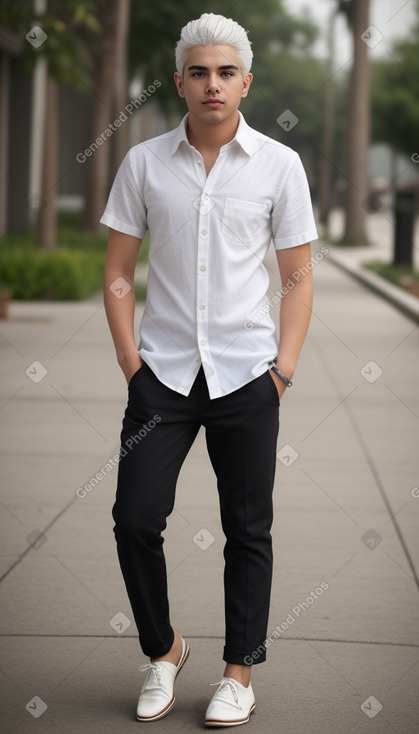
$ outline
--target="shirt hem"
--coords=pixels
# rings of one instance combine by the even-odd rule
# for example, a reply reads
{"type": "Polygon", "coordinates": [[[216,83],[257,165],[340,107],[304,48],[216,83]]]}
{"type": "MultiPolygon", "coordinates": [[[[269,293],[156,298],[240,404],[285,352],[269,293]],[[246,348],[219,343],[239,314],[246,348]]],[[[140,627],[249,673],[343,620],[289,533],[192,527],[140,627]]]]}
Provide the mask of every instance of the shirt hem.
{"type": "Polygon", "coordinates": [[[146,233],[132,226],[128,225],[124,223],[112,216],[107,214],[104,214],[99,221],[109,227],[118,231],[138,238],[143,239],[146,233]]]}
{"type": "MultiPolygon", "coordinates": [[[[183,396],[187,397],[191,391],[198,372],[193,376],[191,384],[189,386],[185,386],[185,379],[176,387],[168,382],[161,374],[158,367],[152,364],[149,352],[144,357],[139,349],[139,353],[143,360],[146,361],[150,368],[154,373],[157,379],[164,385],[171,390],[183,396]]],[[[240,389],[254,380],[262,376],[269,368],[269,364],[277,355],[277,350],[270,358],[266,360],[266,364],[261,364],[255,375],[251,374],[249,378],[245,378],[243,382],[220,394],[214,395],[214,392],[209,385],[208,389],[210,400],[213,400],[225,397],[240,389]]]]}
{"type": "Polygon", "coordinates": [[[295,235],[292,237],[288,237],[283,240],[278,239],[274,239],[274,244],[275,250],[285,250],[289,247],[296,247],[299,245],[305,245],[306,242],[312,242],[313,240],[317,240],[319,236],[316,229],[310,229],[306,232],[302,232],[302,234],[295,235]]]}
{"type": "Polygon", "coordinates": [[[292,237],[284,239],[274,239],[274,246],[276,250],[289,248],[307,243],[312,241],[318,239],[319,236],[316,229],[313,229],[298,235],[295,235],[292,237]]]}

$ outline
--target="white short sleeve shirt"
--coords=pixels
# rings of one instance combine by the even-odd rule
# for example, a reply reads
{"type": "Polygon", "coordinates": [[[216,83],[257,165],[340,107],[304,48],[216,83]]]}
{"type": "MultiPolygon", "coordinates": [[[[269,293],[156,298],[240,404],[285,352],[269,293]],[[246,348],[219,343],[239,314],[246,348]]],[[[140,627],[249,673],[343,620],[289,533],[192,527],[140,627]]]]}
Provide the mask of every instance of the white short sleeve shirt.
{"type": "Polygon", "coordinates": [[[226,395],[261,375],[278,352],[274,323],[269,314],[267,291],[270,279],[262,262],[272,241],[276,250],[298,246],[317,238],[307,178],[298,154],[288,147],[250,128],[240,112],[235,138],[223,147],[207,178],[203,157],[188,141],[186,133],[187,114],[177,129],[133,147],[126,155],[115,178],[101,222],[116,230],[143,239],[148,229],[150,235],[149,266],[146,303],[140,327],[139,353],[165,385],[187,396],[202,364],[211,399],[226,395]],[[264,319],[251,319],[265,307],[264,319]]]}

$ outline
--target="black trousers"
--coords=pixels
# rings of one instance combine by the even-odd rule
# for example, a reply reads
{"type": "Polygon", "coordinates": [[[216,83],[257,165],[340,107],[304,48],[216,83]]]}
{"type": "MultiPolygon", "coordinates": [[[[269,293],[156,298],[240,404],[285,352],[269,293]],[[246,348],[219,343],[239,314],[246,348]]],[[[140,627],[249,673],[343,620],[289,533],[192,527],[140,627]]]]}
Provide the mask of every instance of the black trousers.
{"type": "Polygon", "coordinates": [[[176,483],[181,467],[201,425],[205,427],[207,448],[217,479],[222,526],[226,539],[224,550],[225,643],[223,657],[226,662],[244,665],[264,662],[273,567],[271,527],[273,519],[272,496],[276,462],[276,447],[279,424],[279,400],[275,384],[268,370],[259,377],[227,396],[210,400],[204,373],[201,367],[188,397],[173,391],[160,382],[146,363],[132,377],[128,386],[128,400],[122,424],[120,456],[116,497],[112,511],[118,557],[137,628],[142,652],[151,659],[167,654],[173,644],[174,633],[170,623],[166,568],[162,532],[174,506],[176,483]]]}

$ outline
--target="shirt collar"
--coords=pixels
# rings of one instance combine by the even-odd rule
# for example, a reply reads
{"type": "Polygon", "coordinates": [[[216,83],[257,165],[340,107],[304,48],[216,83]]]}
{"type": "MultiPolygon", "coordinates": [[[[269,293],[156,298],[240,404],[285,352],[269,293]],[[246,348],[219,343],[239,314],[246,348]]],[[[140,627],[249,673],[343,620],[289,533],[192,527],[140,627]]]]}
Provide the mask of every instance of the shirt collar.
{"type": "MultiPolygon", "coordinates": [[[[234,142],[238,143],[245,153],[250,156],[254,154],[259,149],[261,142],[254,134],[254,132],[247,124],[241,112],[239,111],[239,122],[235,136],[229,144],[234,142]]],[[[174,155],[177,150],[178,150],[180,143],[184,142],[190,147],[186,132],[187,113],[176,130],[176,133],[170,151],[170,156],[174,155]]]]}

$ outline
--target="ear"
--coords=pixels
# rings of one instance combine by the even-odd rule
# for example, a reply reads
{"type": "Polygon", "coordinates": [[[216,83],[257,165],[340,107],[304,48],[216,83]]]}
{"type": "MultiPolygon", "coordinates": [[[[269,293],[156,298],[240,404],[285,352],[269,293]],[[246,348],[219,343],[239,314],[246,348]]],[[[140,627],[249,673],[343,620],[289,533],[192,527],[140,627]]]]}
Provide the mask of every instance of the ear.
{"type": "Polygon", "coordinates": [[[243,86],[241,96],[243,98],[247,97],[249,89],[253,79],[253,75],[249,72],[246,76],[243,77],[243,86]]]}
{"type": "Polygon", "coordinates": [[[179,96],[183,98],[185,97],[185,94],[183,88],[183,84],[182,77],[178,72],[174,72],[174,81],[178,91],[179,96]]]}

